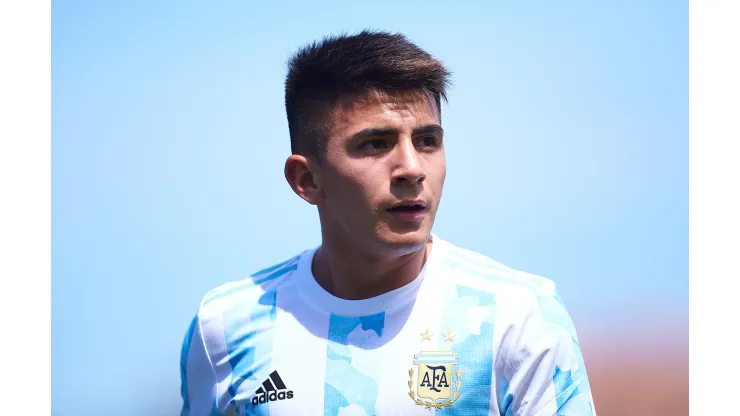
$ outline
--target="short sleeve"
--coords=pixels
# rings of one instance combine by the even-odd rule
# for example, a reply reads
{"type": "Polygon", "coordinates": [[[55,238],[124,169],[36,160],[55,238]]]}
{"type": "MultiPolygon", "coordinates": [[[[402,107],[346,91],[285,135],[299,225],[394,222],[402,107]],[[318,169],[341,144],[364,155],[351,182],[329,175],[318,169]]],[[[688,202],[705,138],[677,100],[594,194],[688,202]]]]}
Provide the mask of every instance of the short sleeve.
{"type": "Polygon", "coordinates": [[[216,399],[216,389],[217,383],[214,371],[202,337],[201,328],[199,317],[195,316],[192,320],[183,342],[180,359],[181,389],[182,403],[181,416],[197,416],[210,415],[215,407],[216,399]]]}
{"type": "Polygon", "coordinates": [[[596,414],[580,345],[573,322],[558,293],[551,295],[535,294],[512,336],[512,342],[507,352],[503,384],[506,388],[498,402],[503,404],[500,410],[502,415],[533,416],[555,415],[580,416],[592,416],[596,414]]]}

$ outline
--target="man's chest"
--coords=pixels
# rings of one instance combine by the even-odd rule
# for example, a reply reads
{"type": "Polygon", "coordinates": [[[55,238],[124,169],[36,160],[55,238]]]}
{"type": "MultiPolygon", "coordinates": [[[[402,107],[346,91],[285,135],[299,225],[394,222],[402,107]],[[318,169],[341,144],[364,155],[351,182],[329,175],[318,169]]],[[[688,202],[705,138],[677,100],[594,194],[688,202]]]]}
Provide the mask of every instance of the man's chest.
{"type": "Polygon", "coordinates": [[[300,320],[292,314],[278,313],[276,321],[255,336],[255,346],[238,356],[229,356],[231,371],[228,391],[222,391],[222,398],[227,399],[237,415],[427,415],[435,409],[445,414],[488,415],[493,406],[495,376],[493,372],[497,346],[494,340],[494,324],[487,312],[474,308],[452,316],[448,307],[394,315],[378,314],[360,317],[329,316],[325,319],[300,320]]]}
{"type": "Polygon", "coordinates": [[[493,377],[491,359],[472,361],[461,356],[461,351],[449,348],[413,346],[367,350],[328,343],[324,345],[323,358],[311,353],[317,346],[303,345],[302,351],[288,354],[284,352],[258,360],[251,378],[242,382],[232,401],[240,414],[299,415],[428,415],[430,409],[444,410],[446,414],[475,414],[488,415],[491,406],[493,377]]]}

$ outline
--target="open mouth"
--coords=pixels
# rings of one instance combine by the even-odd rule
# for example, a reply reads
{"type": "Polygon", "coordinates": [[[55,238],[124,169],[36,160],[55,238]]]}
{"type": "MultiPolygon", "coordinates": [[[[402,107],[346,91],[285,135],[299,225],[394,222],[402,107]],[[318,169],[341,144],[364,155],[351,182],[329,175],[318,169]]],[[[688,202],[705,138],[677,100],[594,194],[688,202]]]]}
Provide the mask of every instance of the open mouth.
{"type": "Polygon", "coordinates": [[[422,215],[426,212],[428,207],[425,203],[406,203],[397,205],[388,209],[388,212],[395,215],[400,215],[406,217],[410,216],[414,217],[417,216],[422,215]]]}
{"type": "Polygon", "coordinates": [[[390,208],[389,211],[394,212],[406,212],[411,213],[416,212],[420,212],[426,209],[426,207],[422,204],[402,204],[404,205],[400,205],[390,208]]]}

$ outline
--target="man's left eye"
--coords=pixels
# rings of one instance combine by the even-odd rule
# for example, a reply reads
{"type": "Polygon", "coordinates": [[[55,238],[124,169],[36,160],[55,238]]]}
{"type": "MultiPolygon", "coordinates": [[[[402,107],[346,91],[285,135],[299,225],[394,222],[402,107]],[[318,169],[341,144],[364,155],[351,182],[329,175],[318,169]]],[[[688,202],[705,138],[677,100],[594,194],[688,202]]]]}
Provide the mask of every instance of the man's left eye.
{"type": "Polygon", "coordinates": [[[438,142],[437,143],[437,138],[433,136],[425,136],[419,139],[419,144],[425,146],[436,146],[438,142]]]}

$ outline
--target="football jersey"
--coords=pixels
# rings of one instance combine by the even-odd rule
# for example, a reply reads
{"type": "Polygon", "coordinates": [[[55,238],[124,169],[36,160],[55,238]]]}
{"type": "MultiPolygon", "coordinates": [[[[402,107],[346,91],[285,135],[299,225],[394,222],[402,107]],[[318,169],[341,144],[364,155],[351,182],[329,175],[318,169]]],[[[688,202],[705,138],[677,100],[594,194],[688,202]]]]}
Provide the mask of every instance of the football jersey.
{"type": "Polygon", "coordinates": [[[331,295],[317,283],[310,268],[316,247],[240,281],[224,284],[206,293],[184,340],[181,357],[182,415],[343,415],[527,415],[596,415],[576,330],[551,280],[509,268],[480,254],[456,246],[434,235],[432,248],[418,277],[403,287],[366,300],[344,300],[331,295]]]}

